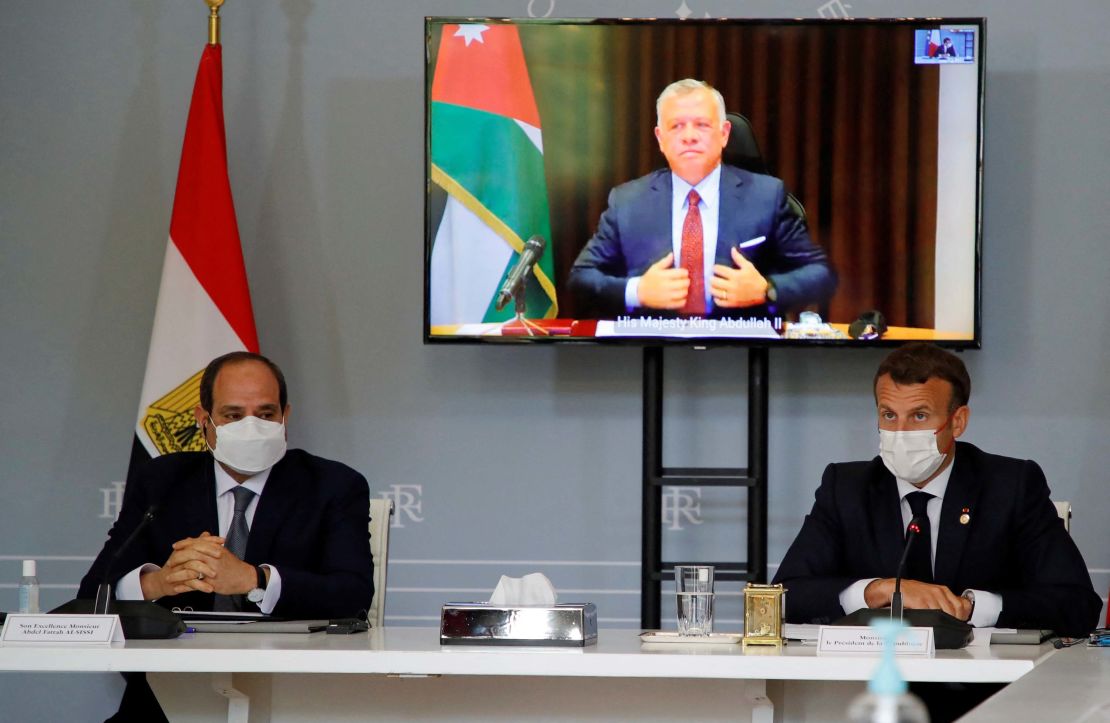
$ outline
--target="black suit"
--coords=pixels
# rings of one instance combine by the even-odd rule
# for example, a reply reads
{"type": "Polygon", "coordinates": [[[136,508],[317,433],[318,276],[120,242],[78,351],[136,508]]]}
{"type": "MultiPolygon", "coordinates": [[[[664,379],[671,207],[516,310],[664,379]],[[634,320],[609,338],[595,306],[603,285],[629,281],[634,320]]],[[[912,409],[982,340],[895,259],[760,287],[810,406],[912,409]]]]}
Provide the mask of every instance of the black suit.
{"type": "MultiPolygon", "coordinates": [[[[318,618],[350,617],[369,608],[373,594],[372,567],[368,535],[369,491],[365,478],[347,466],[291,449],[271,470],[251,523],[245,559],[249,564],[270,564],[277,568],[281,577],[281,596],[272,614],[287,617],[318,618]]],[[[109,533],[109,539],[81,583],[78,598],[93,598],[112,554],[133,531],[151,504],[159,506],[155,517],[114,566],[110,578],[112,583],[144,563],[165,564],[174,542],[205,532],[218,534],[214,463],[210,452],[184,452],[157,457],[142,467],[127,487],[119,518],[109,533]]],[[[194,592],[159,599],[163,606],[212,610],[213,594],[194,592]]]]}
{"type": "MultiPolygon", "coordinates": [[[[999,593],[1004,603],[996,625],[1011,628],[1050,628],[1062,635],[1082,636],[1095,627],[1102,606],[1080,553],[1056,514],[1043,473],[1036,463],[988,454],[969,444],[958,442],[951,476],[942,503],[934,567],[934,580],[958,595],[969,588],[999,593]],[[964,507],[971,518],[967,525],[959,522],[964,507]]],[[[905,540],[897,484],[878,456],[871,461],[828,465],[813,507],[774,578],[788,588],[786,618],[790,623],[830,622],[844,615],[838,594],[858,579],[894,577],[905,540]]]]}

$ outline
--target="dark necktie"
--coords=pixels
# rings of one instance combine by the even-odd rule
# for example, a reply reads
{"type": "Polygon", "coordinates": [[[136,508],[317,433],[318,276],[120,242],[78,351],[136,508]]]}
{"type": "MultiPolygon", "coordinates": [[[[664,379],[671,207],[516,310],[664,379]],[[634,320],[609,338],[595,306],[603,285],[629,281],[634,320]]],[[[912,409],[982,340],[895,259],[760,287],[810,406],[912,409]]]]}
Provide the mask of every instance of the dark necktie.
{"type": "Polygon", "coordinates": [[[704,250],[702,222],[699,207],[700,197],[695,189],[688,193],[688,209],[682,229],[681,244],[681,268],[688,270],[690,283],[686,303],[679,312],[686,316],[704,316],[706,309],[704,286],[704,250]]]}
{"type": "MultiPolygon", "coordinates": [[[[918,539],[914,541],[909,553],[906,565],[905,578],[927,583],[934,583],[931,561],[931,532],[929,520],[926,511],[928,503],[934,496],[925,492],[917,491],[907,495],[906,499],[910,506],[913,519],[917,519],[920,527],[918,539]]],[[[907,528],[907,535],[911,534],[907,528]]]]}
{"type": "MultiPolygon", "coordinates": [[[[246,510],[255,493],[251,490],[240,485],[231,490],[234,497],[234,513],[225,540],[225,549],[242,561],[247,547],[248,529],[246,519],[246,510]]],[[[216,611],[237,611],[242,609],[242,595],[222,595],[216,594],[213,605],[216,611]]]]}

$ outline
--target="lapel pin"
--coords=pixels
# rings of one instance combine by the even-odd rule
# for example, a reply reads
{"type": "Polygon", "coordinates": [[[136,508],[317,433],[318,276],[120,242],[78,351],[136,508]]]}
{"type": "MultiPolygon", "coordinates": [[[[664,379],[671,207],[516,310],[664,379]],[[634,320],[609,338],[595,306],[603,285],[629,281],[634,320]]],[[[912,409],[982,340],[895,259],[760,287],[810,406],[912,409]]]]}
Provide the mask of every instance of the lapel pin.
{"type": "Polygon", "coordinates": [[[959,520],[960,524],[967,525],[970,521],[969,508],[964,507],[962,510],[959,520]]]}

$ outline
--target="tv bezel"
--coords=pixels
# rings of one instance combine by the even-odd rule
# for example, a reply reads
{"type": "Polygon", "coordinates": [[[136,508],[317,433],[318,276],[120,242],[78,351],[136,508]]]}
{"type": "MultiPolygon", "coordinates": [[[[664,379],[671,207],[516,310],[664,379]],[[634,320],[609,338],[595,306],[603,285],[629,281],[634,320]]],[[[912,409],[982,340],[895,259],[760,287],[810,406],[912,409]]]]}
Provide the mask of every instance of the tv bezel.
{"type": "Polygon", "coordinates": [[[986,77],[986,17],[794,18],[694,18],[547,18],[511,17],[425,16],[424,30],[425,56],[424,101],[424,257],[423,342],[430,345],[449,344],[477,345],[498,344],[549,346],[681,347],[700,349],[721,347],[812,348],[891,348],[915,341],[926,341],[948,349],[978,349],[982,347],[982,268],[984,144],[986,77]],[[640,337],[544,335],[433,335],[430,322],[431,260],[434,231],[431,227],[431,147],[430,100],[434,69],[430,49],[430,33],[433,25],[487,23],[526,25],[661,25],[714,27],[723,25],[770,26],[892,26],[896,25],[929,26],[961,25],[977,27],[977,62],[978,83],[976,144],[974,262],[974,333],[972,339],[839,339],[809,338],[805,339],[704,336],[662,336],[640,337]]]}

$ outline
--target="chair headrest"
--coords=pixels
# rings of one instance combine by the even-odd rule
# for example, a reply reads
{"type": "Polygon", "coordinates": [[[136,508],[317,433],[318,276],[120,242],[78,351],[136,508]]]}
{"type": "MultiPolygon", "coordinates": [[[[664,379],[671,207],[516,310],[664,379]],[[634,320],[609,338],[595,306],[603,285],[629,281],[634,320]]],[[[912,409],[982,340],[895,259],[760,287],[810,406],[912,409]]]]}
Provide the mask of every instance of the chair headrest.
{"type": "Polygon", "coordinates": [[[767,174],[767,167],[760,151],[751,125],[747,118],[737,113],[728,112],[725,117],[731,124],[731,129],[728,141],[722,155],[723,162],[755,173],[767,174]]]}

